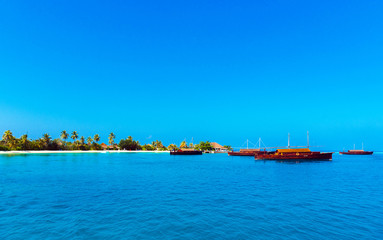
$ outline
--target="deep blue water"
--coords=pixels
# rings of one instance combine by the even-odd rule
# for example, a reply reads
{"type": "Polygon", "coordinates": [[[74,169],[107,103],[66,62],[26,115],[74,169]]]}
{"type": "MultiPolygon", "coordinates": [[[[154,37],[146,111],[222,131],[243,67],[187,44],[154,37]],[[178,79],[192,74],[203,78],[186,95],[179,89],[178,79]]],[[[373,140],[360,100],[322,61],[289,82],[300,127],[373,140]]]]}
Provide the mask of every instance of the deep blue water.
{"type": "Polygon", "coordinates": [[[287,163],[255,161],[252,157],[229,157],[225,154],[206,154],[202,156],[171,156],[167,154],[135,153],[88,154],[65,154],[0,156],[0,239],[383,239],[383,153],[370,156],[335,156],[332,162],[287,163]]]}

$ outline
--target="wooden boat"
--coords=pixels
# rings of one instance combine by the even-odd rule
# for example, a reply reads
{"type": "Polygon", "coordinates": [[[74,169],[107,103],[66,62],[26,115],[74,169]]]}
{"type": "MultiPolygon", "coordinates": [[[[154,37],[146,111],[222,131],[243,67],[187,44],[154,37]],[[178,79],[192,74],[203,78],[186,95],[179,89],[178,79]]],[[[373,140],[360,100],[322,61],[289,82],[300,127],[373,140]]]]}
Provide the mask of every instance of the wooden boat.
{"type": "Polygon", "coordinates": [[[356,150],[355,150],[348,150],[347,152],[343,151],[344,152],[339,152],[339,154],[344,155],[372,155],[373,153],[373,151],[356,150]]]}
{"type": "Polygon", "coordinates": [[[175,151],[170,151],[170,155],[202,155],[202,151],[200,151],[192,149],[183,148],[175,151]]]}
{"type": "Polygon", "coordinates": [[[258,151],[259,153],[260,149],[240,149],[240,151],[238,152],[233,152],[235,151],[228,152],[228,155],[231,156],[254,156],[258,151]]]}
{"type": "Polygon", "coordinates": [[[261,151],[256,154],[254,156],[256,160],[281,160],[285,161],[292,160],[301,160],[299,161],[306,160],[332,160],[332,152],[322,152],[316,151],[314,152],[309,149],[309,134],[307,131],[307,147],[304,148],[300,147],[294,148],[290,148],[290,133],[288,136],[288,144],[287,149],[281,149],[283,148],[278,149],[275,151],[261,151]]]}
{"type": "Polygon", "coordinates": [[[355,150],[355,143],[354,146],[354,150],[349,150],[346,152],[347,151],[339,152],[339,154],[344,155],[372,155],[373,153],[373,151],[364,151],[363,148],[363,142],[362,144],[362,149],[360,150],[355,150]]]}
{"type": "Polygon", "coordinates": [[[261,139],[260,137],[257,143],[259,143],[259,148],[251,149],[249,149],[249,140],[246,141],[247,147],[246,149],[240,149],[240,151],[238,152],[233,151],[229,152],[228,153],[229,156],[253,156],[260,151],[261,147],[261,139]]]}
{"type": "Polygon", "coordinates": [[[332,160],[332,152],[314,152],[312,151],[308,148],[295,148],[293,149],[290,148],[286,149],[278,149],[275,151],[266,152],[268,151],[262,151],[255,155],[255,159],[260,160],[332,160]]]}

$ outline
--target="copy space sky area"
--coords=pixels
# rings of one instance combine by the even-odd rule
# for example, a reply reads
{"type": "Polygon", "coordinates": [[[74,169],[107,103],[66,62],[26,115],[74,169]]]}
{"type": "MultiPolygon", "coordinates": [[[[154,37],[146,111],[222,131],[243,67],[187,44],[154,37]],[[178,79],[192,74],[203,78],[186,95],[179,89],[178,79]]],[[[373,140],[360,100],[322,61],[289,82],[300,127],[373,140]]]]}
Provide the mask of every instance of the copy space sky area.
{"type": "Polygon", "coordinates": [[[144,143],[158,139],[167,144],[176,143],[193,138],[195,142],[207,140],[240,147],[247,138],[255,143],[260,136],[268,146],[287,145],[287,133],[291,134],[291,145],[306,145],[306,131],[310,131],[311,144],[324,146],[328,149],[343,150],[364,143],[366,149],[383,150],[383,2],[378,0],[364,1],[148,1],[55,1],[47,0],[33,1],[3,0],[0,9],[0,131],[11,130],[17,137],[27,132],[31,138],[36,138],[47,132],[56,139],[62,130],[77,131],[80,136],[92,136],[97,132],[105,142],[109,133],[114,131],[117,141],[130,135],[144,143]]]}

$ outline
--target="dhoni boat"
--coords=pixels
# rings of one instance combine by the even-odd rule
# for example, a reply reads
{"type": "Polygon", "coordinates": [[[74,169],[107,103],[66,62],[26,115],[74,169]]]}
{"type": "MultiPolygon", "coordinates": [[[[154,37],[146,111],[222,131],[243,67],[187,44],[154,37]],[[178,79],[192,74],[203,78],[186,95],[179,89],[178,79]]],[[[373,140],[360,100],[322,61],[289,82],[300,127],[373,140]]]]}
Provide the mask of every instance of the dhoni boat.
{"type": "Polygon", "coordinates": [[[355,147],[355,143],[354,146],[354,150],[349,150],[346,152],[347,151],[339,152],[339,154],[344,155],[372,155],[373,153],[373,151],[365,151],[363,148],[363,142],[362,145],[362,149],[360,150],[356,150],[355,147]]]}
{"type": "MultiPolygon", "coordinates": [[[[261,151],[261,139],[260,137],[257,143],[259,143],[259,148],[255,148],[251,149],[251,147],[249,150],[249,141],[247,138],[246,145],[247,143],[247,148],[245,149],[240,149],[238,153],[238,151],[232,151],[228,152],[228,155],[231,156],[256,156],[254,155],[261,151]]],[[[254,146],[257,144],[253,144],[254,146]]]]}
{"type": "Polygon", "coordinates": [[[333,152],[327,152],[311,151],[309,148],[309,134],[307,131],[307,143],[308,143],[306,147],[299,146],[295,146],[297,148],[292,148],[294,146],[290,146],[290,134],[288,134],[288,144],[287,148],[278,148],[274,151],[261,151],[255,154],[255,159],[258,160],[314,160],[332,160],[332,156],[333,152]]]}
{"type": "Polygon", "coordinates": [[[202,155],[202,151],[195,150],[190,148],[180,148],[182,149],[171,151],[170,150],[170,155],[202,155]]]}

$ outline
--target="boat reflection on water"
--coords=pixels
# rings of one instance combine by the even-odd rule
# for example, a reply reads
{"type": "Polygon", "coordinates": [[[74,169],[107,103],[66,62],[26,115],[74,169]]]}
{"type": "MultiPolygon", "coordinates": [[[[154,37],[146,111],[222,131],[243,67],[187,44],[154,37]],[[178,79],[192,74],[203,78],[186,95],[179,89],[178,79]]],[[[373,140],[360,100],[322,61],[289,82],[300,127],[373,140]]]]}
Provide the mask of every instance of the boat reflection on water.
{"type": "Polygon", "coordinates": [[[289,164],[293,164],[310,163],[328,163],[333,161],[329,160],[325,161],[323,160],[277,160],[274,162],[280,163],[289,164]]]}
{"type": "Polygon", "coordinates": [[[274,160],[275,161],[265,160],[255,159],[255,162],[262,162],[266,164],[266,163],[270,162],[274,162],[284,164],[293,164],[310,163],[330,163],[333,161],[331,160],[323,160],[311,159],[313,160],[307,159],[296,159],[274,160]]]}

